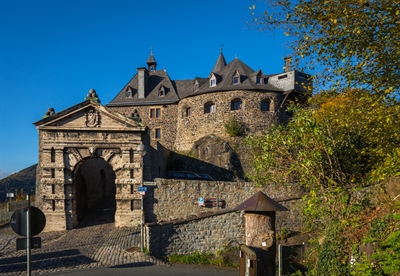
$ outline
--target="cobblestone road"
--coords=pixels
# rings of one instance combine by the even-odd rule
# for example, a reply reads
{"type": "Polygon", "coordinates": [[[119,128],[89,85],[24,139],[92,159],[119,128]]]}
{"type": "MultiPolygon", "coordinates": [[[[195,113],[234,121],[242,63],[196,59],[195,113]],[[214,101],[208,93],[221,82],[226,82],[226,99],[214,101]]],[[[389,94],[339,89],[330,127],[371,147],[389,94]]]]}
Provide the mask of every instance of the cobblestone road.
{"type": "MultiPolygon", "coordinates": [[[[113,217],[115,209],[112,208],[113,204],[109,202],[91,211],[86,217],[91,218],[85,220],[76,229],[65,231],[42,233],[38,235],[42,240],[42,247],[39,249],[32,249],[32,257],[31,267],[32,275],[37,275],[78,269],[100,267],[135,266],[156,265],[165,265],[167,264],[163,261],[139,252],[128,252],[125,250],[140,246],[140,229],[128,228],[114,228],[113,217]]],[[[16,238],[20,237],[13,232],[10,226],[0,228],[0,275],[26,275],[26,250],[22,250],[16,251],[16,238]]]]}

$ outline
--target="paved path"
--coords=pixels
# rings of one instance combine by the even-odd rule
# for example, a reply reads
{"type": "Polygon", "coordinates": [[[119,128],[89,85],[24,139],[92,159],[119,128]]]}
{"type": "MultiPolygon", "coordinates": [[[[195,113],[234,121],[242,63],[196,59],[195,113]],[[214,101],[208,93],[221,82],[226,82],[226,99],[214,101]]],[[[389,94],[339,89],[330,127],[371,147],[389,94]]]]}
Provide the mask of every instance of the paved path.
{"type": "MultiPolygon", "coordinates": [[[[146,266],[150,265],[163,266],[168,265],[163,261],[139,252],[130,253],[125,250],[140,246],[140,230],[132,228],[114,228],[113,218],[114,210],[111,205],[105,204],[94,210],[86,216],[91,218],[84,221],[76,229],[65,231],[42,233],[38,235],[42,240],[42,248],[32,250],[32,275],[36,275],[67,271],[73,269],[85,269],[102,267],[131,266],[146,266]]],[[[16,251],[16,240],[19,236],[15,234],[9,226],[0,228],[0,275],[26,275],[26,250],[22,250],[16,251]]]]}
{"type": "Polygon", "coordinates": [[[231,268],[222,268],[206,266],[188,265],[172,265],[167,267],[163,266],[125,267],[96,268],[90,269],[78,270],[71,270],[57,273],[47,274],[47,276],[118,276],[130,276],[134,275],[149,276],[185,276],[189,275],[200,276],[239,276],[239,270],[231,268]]]}

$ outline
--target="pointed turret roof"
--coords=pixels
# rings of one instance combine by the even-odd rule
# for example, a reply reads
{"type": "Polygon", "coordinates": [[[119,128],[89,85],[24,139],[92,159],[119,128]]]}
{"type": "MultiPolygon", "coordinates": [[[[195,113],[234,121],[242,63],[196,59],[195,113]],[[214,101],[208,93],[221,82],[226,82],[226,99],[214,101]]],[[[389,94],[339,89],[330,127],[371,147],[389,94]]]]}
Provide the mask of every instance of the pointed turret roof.
{"type": "Polygon", "coordinates": [[[147,61],[146,62],[148,66],[148,70],[150,70],[150,67],[153,66],[155,71],[156,69],[157,64],[152,52],[151,52],[149,57],[147,61]]]}
{"type": "Polygon", "coordinates": [[[227,64],[223,54],[222,51],[221,51],[219,56],[212,70],[212,72],[216,73],[222,70],[227,64]]]}
{"type": "Polygon", "coordinates": [[[237,206],[234,210],[254,211],[258,212],[269,211],[288,211],[288,209],[278,203],[269,197],[264,194],[264,193],[260,191],[255,194],[246,200],[241,204],[237,206]]]}

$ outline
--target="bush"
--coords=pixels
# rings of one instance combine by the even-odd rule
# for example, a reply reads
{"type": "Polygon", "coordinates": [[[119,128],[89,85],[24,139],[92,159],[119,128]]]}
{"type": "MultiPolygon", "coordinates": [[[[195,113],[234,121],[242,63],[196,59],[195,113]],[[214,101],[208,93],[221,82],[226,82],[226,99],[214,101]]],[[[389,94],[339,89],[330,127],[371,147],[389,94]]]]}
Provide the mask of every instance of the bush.
{"type": "Polygon", "coordinates": [[[224,126],[227,133],[232,137],[236,137],[242,135],[244,131],[244,127],[242,122],[241,122],[236,118],[234,116],[230,116],[227,122],[224,123],[224,126]]]}

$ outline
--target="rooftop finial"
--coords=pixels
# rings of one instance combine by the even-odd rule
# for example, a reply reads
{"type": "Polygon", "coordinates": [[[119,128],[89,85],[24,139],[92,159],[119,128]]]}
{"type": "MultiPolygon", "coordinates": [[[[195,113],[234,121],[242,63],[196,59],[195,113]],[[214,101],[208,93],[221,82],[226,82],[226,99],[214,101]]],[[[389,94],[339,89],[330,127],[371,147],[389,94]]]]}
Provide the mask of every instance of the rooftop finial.
{"type": "Polygon", "coordinates": [[[238,54],[235,54],[235,59],[238,59],[238,54]]]}
{"type": "Polygon", "coordinates": [[[221,44],[220,53],[224,52],[223,51],[223,44],[221,44]]]}

